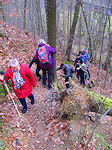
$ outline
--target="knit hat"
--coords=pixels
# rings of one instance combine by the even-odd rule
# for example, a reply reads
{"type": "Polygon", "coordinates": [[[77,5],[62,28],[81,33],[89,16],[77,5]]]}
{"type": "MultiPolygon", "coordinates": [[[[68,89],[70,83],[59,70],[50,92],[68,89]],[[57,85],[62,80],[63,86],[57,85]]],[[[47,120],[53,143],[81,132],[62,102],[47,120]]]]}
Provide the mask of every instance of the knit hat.
{"type": "Polygon", "coordinates": [[[62,69],[64,66],[64,64],[62,62],[60,66],[62,69]]]}
{"type": "Polygon", "coordinates": [[[39,41],[39,45],[40,43],[47,44],[44,39],[40,39],[39,41]]]}
{"type": "Polygon", "coordinates": [[[19,66],[19,61],[15,58],[16,59],[11,59],[10,62],[10,66],[13,67],[19,66]]]}

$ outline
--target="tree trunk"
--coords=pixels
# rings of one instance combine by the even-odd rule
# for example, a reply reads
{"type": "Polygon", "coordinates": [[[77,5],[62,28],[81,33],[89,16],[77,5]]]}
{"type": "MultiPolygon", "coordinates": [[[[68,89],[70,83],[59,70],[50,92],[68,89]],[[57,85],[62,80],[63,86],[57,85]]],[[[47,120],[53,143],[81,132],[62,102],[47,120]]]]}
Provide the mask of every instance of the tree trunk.
{"type": "MultiPolygon", "coordinates": [[[[101,48],[100,52],[99,65],[97,76],[98,76],[98,81],[99,79],[99,71],[101,67],[102,60],[103,46],[104,42],[104,38],[105,34],[104,36],[105,32],[108,19],[108,16],[106,15],[104,26],[103,31],[103,35],[101,43],[101,48]]],[[[110,0],[109,0],[108,4],[107,13],[108,15],[109,3],[110,5],[110,0]]]]}
{"type": "Polygon", "coordinates": [[[71,51],[74,38],[74,34],[75,32],[76,26],[78,19],[79,15],[80,5],[80,3],[81,5],[80,0],[76,0],[76,1],[75,9],[74,16],[71,29],[70,28],[70,33],[69,37],[68,44],[66,51],[67,60],[70,62],[70,55],[71,51]]]}
{"type": "Polygon", "coordinates": [[[108,75],[111,61],[112,53],[111,52],[112,48],[111,50],[111,44],[110,31],[110,15],[109,18],[109,32],[108,30],[109,34],[109,40],[108,49],[108,53],[106,59],[106,75],[104,83],[104,88],[105,88],[108,75]]]}
{"type": "Polygon", "coordinates": [[[0,3],[0,10],[2,14],[2,18],[4,30],[3,29],[4,32],[2,37],[4,38],[6,36],[5,33],[5,27],[6,29],[5,21],[6,23],[5,19],[4,8],[4,3],[3,5],[4,1],[4,0],[1,2],[0,3]]]}
{"type": "Polygon", "coordinates": [[[89,47],[88,52],[90,57],[91,63],[93,59],[92,52],[92,46],[91,42],[92,44],[91,37],[88,25],[85,12],[83,7],[83,3],[81,2],[82,11],[85,23],[87,31],[89,43],[89,47]]]}
{"type": "MultiPolygon", "coordinates": [[[[106,97],[96,94],[95,93],[91,91],[87,91],[89,98],[88,96],[89,107],[90,111],[97,112],[99,111],[99,113],[101,113],[105,110],[108,110],[112,105],[112,99],[106,97]],[[101,107],[100,112],[99,109],[99,105],[101,107]]],[[[112,116],[112,111],[111,109],[108,113],[108,115],[112,116]]]]}
{"type": "Polygon", "coordinates": [[[25,31],[26,25],[26,10],[27,0],[24,0],[24,10],[23,23],[23,28],[25,31]]]}
{"type": "MultiPolygon", "coordinates": [[[[56,0],[47,0],[47,26],[48,40],[48,44],[51,44],[49,45],[55,49],[56,49],[56,0]]],[[[54,66],[53,81],[56,82],[56,54],[53,54],[54,66]]]]}
{"type": "Polygon", "coordinates": [[[81,21],[82,17],[82,13],[80,13],[79,23],[78,32],[78,40],[79,38],[78,47],[78,53],[80,51],[81,47],[81,39],[82,35],[81,37],[82,28],[81,21]]]}

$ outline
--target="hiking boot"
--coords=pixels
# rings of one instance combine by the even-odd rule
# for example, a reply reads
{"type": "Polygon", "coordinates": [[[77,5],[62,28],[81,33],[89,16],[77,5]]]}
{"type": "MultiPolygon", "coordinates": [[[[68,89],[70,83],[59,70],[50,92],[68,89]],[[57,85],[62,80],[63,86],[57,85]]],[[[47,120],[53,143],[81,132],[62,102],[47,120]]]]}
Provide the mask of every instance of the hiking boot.
{"type": "Polygon", "coordinates": [[[85,85],[82,85],[83,88],[85,88],[85,85]]]}
{"type": "Polygon", "coordinates": [[[46,88],[46,84],[42,86],[44,87],[45,88],[46,88]]]}
{"type": "Polygon", "coordinates": [[[48,87],[48,90],[51,90],[52,88],[53,87],[48,87]]]}
{"type": "Polygon", "coordinates": [[[71,93],[70,92],[70,88],[67,88],[66,91],[67,94],[71,93]]]}
{"type": "Polygon", "coordinates": [[[34,100],[31,100],[31,104],[33,105],[34,104],[34,100]]]}
{"type": "Polygon", "coordinates": [[[38,80],[39,82],[41,79],[41,75],[38,80]]]}
{"type": "Polygon", "coordinates": [[[43,87],[46,88],[46,83],[43,83],[43,87]]]}
{"type": "Polygon", "coordinates": [[[25,113],[27,109],[25,108],[23,108],[22,113],[24,114],[25,113]]]}

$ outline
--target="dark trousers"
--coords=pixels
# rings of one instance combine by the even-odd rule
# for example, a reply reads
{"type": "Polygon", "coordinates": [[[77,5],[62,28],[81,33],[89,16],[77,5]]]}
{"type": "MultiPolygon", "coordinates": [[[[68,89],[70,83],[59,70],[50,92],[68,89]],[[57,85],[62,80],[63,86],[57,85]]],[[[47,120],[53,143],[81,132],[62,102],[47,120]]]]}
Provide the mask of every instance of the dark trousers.
{"type": "MultiPolygon", "coordinates": [[[[27,109],[27,106],[25,98],[19,98],[20,101],[23,107],[23,108],[27,109]]],[[[32,93],[28,96],[26,96],[30,99],[31,99],[32,102],[34,102],[34,95],[32,93]]]]}
{"type": "Polygon", "coordinates": [[[79,70],[77,70],[77,77],[79,81],[79,75],[80,77],[79,73],[79,70]]]}
{"type": "Polygon", "coordinates": [[[53,73],[53,66],[47,69],[42,69],[43,73],[43,85],[46,85],[47,76],[46,75],[48,71],[48,88],[51,88],[52,87],[53,73]]]}
{"type": "Polygon", "coordinates": [[[88,77],[89,80],[90,78],[90,73],[88,67],[87,70],[89,79],[88,77]]]}
{"type": "Polygon", "coordinates": [[[76,69],[80,66],[78,65],[76,65],[75,69],[75,73],[77,73],[77,77],[79,81],[79,75],[80,77],[79,73],[79,70],[76,69]]]}
{"type": "Polygon", "coordinates": [[[40,68],[39,69],[39,64],[37,64],[36,73],[37,76],[40,77],[42,76],[39,74],[40,68]]]}
{"type": "Polygon", "coordinates": [[[69,77],[65,78],[65,80],[66,88],[70,88],[70,87],[69,83],[66,84],[66,82],[70,82],[69,81],[69,78],[67,78],[69,77]]]}
{"type": "Polygon", "coordinates": [[[80,79],[80,83],[84,85],[85,85],[85,79],[84,72],[81,68],[79,71],[80,79]]]}

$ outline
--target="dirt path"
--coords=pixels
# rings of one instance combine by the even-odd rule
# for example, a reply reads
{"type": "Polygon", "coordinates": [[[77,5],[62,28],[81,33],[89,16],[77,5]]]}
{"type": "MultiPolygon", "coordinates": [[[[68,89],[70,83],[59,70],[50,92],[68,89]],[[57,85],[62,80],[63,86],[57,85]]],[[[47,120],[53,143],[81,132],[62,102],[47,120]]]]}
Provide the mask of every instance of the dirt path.
{"type": "MultiPolygon", "coordinates": [[[[8,149],[9,150],[64,150],[68,149],[72,150],[70,148],[68,136],[64,127],[64,125],[66,126],[67,125],[66,121],[64,122],[57,122],[57,120],[56,119],[50,120],[49,116],[52,114],[51,107],[50,108],[51,104],[47,98],[51,93],[48,89],[43,87],[41,81],[37,82],[37,86],[34,90],[33,88],[33,92],[35,99],[35,104],[31,105],[30,101],[27,97],[26,99],[28,107],[27,113],[23,114],[21,112],[22,107],[21,105],[16,97],[14,98],[22,117],[24,121],[24,125],[22,125],[21,121],[16,112],[11,100],[8,101],[8,103],[4,103],[1,107],[3,124],[4,126],[3,130],[2,139],[4,141],[5,145],[8,149]]],[[[111,145],[110,140],[111,137],[109,131],[106,127],[107,124],[109,129],[111,129],[111,127],[112,119],[109,120],[111,121],[107,120],[99,125],[101,126],[99,126],[96,131],[103,132],[99,130],[103,128],[105,128],[105,135],[108,134],[107,137],[109,134],[109,142],[111,145]]],[[[73,125],[72,132],[74,132],[73,137],[74,138],[76,134],[80,128],[80,126],[78,129],[77,122],[78,121],[74,122],[73,121],[73,125]]],[[[91,123],[88,119],[86,123],[86,125],[88,121],[90,127],[91,127],[91,123]]]]}
{"type": "MultiPolygon", "coordinates": [[[[33,92],[35,99],[35,104],[33,105],[30,104],[30,100],[26,98],[28,107],[27,113],[23,114],[21,112],[22,107],[18,100],[16,102],[24,122],[24,125],[22,125],[21,121],[17,114],[11,101],[9,101],[8,105],[4,104],[4,107],[0,109],[2,109],[2,115],[5,120],[5,124],[6,122],[7,121],[9,125],[10,123],[10,133],[9,133],[7,138],[6,139],[7,143],[5,143],[7,148],[13,150],[15,149],[20,150],[65,150],[66,148],[65,144],[61,139],[58,134],[54,132],[53,127],[51,127],[53,124],[51,120],[50,126],[48,121],[46,124],[47,117],[45,120],[46,112],[51,113],[50,110],[50,104],[52,103],[46,103],[45,101],[47,95],[51,92],[49,91],[41,85],[41,81],[40,83],[39,81],[37,86],[33,91],[33,92]],[[53,137],[54,135],[55,133],[55,138],[53,137]]],[[[5,132],[5,131],[8,127],[5,125],[5,129],[3,129],[4,134],[5,132]]],[[[55,123],[56,125],[56,120],[55,123]]]]}

